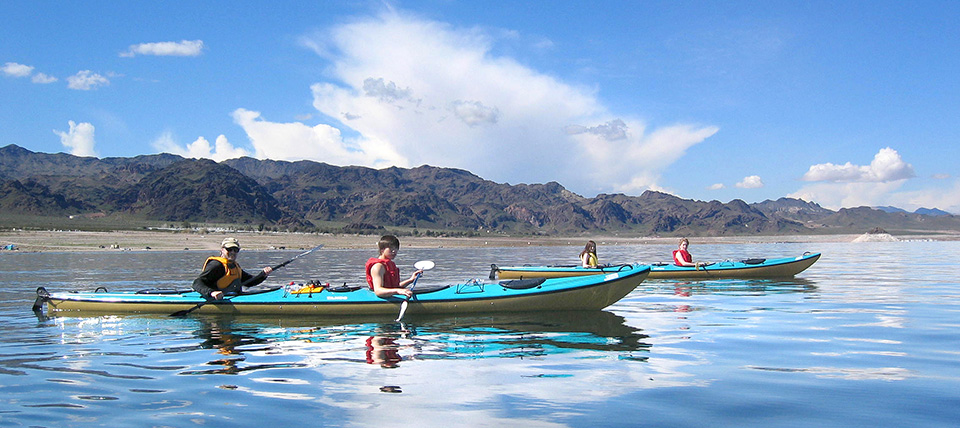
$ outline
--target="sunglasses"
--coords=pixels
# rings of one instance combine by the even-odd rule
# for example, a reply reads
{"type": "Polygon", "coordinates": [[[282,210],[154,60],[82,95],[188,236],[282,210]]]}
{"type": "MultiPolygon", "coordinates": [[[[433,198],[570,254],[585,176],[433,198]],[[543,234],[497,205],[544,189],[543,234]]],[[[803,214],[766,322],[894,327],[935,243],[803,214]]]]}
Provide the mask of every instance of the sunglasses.
{"type": "Polygon", "coordinates": [[[227,253],[228,252],[239,252],[240,250],[240,248],[236,247],[226,248],[227,253]]]}

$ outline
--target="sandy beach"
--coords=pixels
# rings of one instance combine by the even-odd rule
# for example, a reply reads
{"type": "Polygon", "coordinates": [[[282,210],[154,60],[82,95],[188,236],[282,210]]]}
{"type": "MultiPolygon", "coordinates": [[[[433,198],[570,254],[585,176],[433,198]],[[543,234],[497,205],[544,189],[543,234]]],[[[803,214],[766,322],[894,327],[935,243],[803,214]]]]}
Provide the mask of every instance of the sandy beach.
{"type": "MultiPolygon", "coordinates": [[[[235,233],[210,233],[206,234],[177,232],[149,231],[123,231],[101,232],[77,231],[16,231],[0,231],[0,244],[4,247],[11,245],[18,251],[34,252],[39,251],[122,251],[217,250],[222,239],[227,236],[237,237],[245,249],[261,250],[272,249],[309,249],[321,244],[328,248],[375,248],[379,235],[351,235],[241,232],[235,233]]],[[[404,247],[416,248],[550,246],[580,245],[588,239],[592,239],[603,245],[672,244],[677,241],[677,237],[630,237],[597,235],[576,237],[507,237],[501,236],[479,237],[400,237],[404,247]]],[[[864,235],[842,235],[702,237],[691,238],[700,243],[735,244],[781,242],[853,242],[864,235]]],[[[904,240],[960,240],[960,234],[947,235],[914,235],[898,238],[904,240]]]]}

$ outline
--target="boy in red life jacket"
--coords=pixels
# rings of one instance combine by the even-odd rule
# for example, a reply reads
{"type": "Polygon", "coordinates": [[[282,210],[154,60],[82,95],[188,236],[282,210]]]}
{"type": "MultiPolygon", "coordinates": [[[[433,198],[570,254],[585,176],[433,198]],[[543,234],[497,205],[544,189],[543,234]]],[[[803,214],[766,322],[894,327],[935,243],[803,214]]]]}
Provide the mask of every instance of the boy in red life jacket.
{"type": "Polygon", "coordinates": [[[393,235],[383,235],[378,243],[379,257],[370,258],[365,265],[366,277],[369,288],[379,297],[386,298],[396,295],[401,295],[408,298],[413,296],[413,292],[405,287],[414,281],[418,275],[422,274],[422,270],[416,270],[409,279],[400,282],[400,272],[393,260],[399,251],[400,243],[398,238],[393,235]]]}
{"type": "Polygon", "coordinates": [[[205,261],[202,273],[193,283],[192,288],[207,299],[221,300],[225,292],[238,293],[242,291],[240,285],[249,280],[246,286],[253,286],[262,283],[272,271],[272,267],[266,267],[255,276],[243,270],[236,261],[240,246],[237,239],[229,237],[222,241],[219,257],[210,257],[205,261]]]}

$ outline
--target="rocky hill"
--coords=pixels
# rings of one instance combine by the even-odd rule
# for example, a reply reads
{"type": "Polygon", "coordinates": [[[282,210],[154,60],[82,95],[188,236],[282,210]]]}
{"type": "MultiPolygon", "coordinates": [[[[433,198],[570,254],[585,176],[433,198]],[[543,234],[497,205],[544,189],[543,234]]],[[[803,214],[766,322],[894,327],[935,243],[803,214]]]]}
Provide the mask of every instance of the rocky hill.
{"type": "Polygon", "coordinates": [[[103,159],[34,152],[12,145],[0,148],[0,214],[60,217],[101,211],[107,219],[117,215],[161,222],[185,222],[251,224],[274,228],[369,230],[415,228],[419,230],[540,234],[620,233],[644,236],[661,235],[711,236],[823,233],[859,233],[878,226],[888,230],[960,230],[960,220],[957,216],[891,212],[865,207],[832,211],[811,202],[787,198],[750,205],[738,199],[726,203],[689,200],[650,190],[639,196],[605,193],[589,199],[571,192],[558,183],[509,185],[488,181],[465,170],[433,167],[374,169],[354,166],[340,167],[313,161],[289,162],[240,158],[218,163],[166,154],[103,159]]]}

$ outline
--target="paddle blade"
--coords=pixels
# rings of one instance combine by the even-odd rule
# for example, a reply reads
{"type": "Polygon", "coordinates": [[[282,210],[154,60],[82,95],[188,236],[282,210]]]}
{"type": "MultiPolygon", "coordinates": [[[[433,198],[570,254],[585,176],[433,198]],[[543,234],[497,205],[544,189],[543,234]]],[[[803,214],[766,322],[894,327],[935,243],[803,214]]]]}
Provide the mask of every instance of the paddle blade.
{"type": "Polygon", "coordinates": [[[198,309],[203,306],[206,302],[202,302],[190,308],[190,309],[178,311],[173,313],[168,316],[172,317],[183,317],[189,314],[195,310],[198,309]]]}
{"type": "Polygon", "coordinates": [[[433,261],[429,260],[422,260],[415,263],[414,266],[417,270],[429,270],[434,268],[435,267],[435,263],[433,261]]]}
{"type": "Polygon", "coordinates": [[[401,308],[399,312],[398,318],[394,321],[398,322],[402,319],[405,313],[408,306],[408,302],[409,301],[405,300],[401,303],[401,308]]]}
{"type": "Polygon", "coordinates": [[[178,311],[169,315],[171,317],[183,317],[189,314],[192,310],[180,310],[182,311],[178,311]]]}

